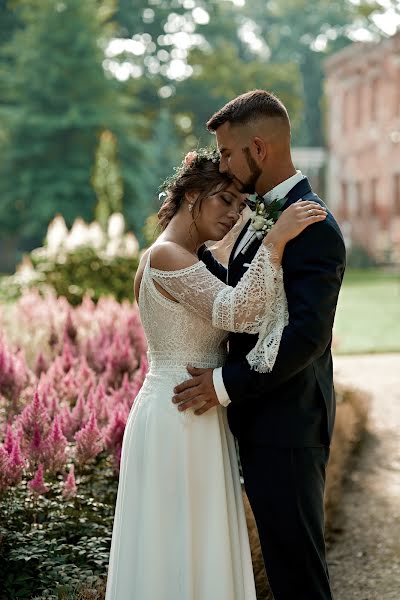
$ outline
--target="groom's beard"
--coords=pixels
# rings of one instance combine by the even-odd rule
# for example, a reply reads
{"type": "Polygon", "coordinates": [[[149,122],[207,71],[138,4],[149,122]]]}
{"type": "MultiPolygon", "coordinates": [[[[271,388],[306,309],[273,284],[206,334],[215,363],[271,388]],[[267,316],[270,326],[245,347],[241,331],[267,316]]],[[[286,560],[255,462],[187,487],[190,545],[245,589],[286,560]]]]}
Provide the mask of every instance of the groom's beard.
{"type": "Polygon", "coordinates": [[[233,175],[232,176],[237,185],[236,185],[241,193],[245,193],[254,194],[256,184],[262,172],[251,155],[248,146],[242,149],[246,159],[246,161],[250,171],[250,176],[246,181],[242,181],[233,175]]]}

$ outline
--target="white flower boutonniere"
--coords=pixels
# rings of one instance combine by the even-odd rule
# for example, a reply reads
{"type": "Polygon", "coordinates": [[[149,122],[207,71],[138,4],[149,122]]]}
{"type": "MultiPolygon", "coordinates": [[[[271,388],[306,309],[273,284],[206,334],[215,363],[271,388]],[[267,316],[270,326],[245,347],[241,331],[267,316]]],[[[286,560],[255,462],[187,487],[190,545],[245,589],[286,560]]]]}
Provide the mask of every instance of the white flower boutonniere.
{"type": "Polygon", "coordinates": [[[273,226],[280,216],[281,209],[288,197],[275,200],[266,207],[262,198],[258,198],[256,202],[255,209],[251,218],[251,222],[249,229],[254,231],[256,236],[259,240],[263,239],[268,232],[273,226]]]}

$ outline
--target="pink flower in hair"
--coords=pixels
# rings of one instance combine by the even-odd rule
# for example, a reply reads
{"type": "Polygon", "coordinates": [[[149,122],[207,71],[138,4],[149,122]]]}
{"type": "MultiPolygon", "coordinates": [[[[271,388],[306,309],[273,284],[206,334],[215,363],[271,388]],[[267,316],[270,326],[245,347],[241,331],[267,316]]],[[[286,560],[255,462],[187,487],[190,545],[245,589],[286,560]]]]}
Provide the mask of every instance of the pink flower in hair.
{"type": "Polygon", "coordinates": [[[190,166],[198,156],[196,151],[191,151],[187,153],[183,161],[186,166],[190,166]]]}

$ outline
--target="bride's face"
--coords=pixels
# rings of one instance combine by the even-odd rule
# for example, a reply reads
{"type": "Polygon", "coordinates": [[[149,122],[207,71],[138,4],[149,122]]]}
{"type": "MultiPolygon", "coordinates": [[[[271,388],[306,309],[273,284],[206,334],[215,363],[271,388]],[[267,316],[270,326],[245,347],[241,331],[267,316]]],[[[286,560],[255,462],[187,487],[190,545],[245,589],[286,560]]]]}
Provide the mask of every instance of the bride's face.
{"type": "Polygon", "coordinates": [[[194,208],[194,217],[198,234],[205,240],[210,240],[217,241],[222,239],[232,228],[238,220],[246,206],[247,195],[238,191],[236,187],[232,184],[226,189],[215,193],[205,198],[202,203],[200,210],[196,210],[196,204],[194,208]]]}

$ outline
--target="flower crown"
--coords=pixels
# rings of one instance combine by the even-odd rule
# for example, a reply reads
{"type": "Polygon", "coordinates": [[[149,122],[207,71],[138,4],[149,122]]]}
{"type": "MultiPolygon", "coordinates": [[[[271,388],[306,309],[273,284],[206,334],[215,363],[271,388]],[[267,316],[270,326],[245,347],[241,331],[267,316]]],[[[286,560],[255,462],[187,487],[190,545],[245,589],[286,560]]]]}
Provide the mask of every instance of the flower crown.
{"type": "Polygon", "coordinates": [[[204,148],[200,148],[196,150],[189,151],[182,160],[181,164],[174,168],[174,173],[169,177],[164,180],[160,187],[161,192],[159,196],[163,195],[179,177],[205,162],[210,161],[214,163],[219,163],[220,159],[218,151],[212,147],[208,147],[204,148]]]}

